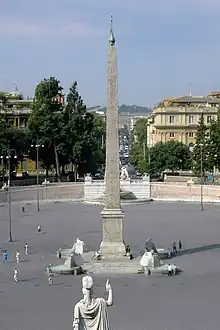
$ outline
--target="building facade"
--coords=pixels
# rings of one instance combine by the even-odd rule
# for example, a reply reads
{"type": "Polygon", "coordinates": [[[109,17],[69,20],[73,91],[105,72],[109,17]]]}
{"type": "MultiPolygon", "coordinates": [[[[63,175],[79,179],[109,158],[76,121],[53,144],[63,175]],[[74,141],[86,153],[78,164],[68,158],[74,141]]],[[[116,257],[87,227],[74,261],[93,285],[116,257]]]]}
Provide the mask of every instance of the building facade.
{"type": "Polygon", "coordinates": [[[206,97],[198,97],[188,96],[162,101],[157,107],[153,109],[152,114],[148,120],[148,135],[149,133],[148,144],[149,148],[158,142],[166,142],[170,140],[176,140],[189,146],[192,150],[196,140],[197,127],[202,114],[206,125],[210,125],[212,119],[216,119],[218,110],[220,106],[220,99],[219,97],[220,93],[216,93],[217,96],[211,95],[211,93],[206,97]]]}
{"type": "MultiPolygon", "coordinates": [[[[32,110],[33,104],[33,99],[31,98],[24,99],[23,95],[18,90],[16,86],[15,91],[10,93],[2,92],[0,90],[0,114],[4,115],[6,121],[16,128],[20,129],[24,129],[27,125],[29,116],[32,110]]],[[[18,173],[24,171],[36,171],[36,163],[30,159],[26,158],[23,162],[18,164],[18,173]]],[[[64,96],[62,97],[59,96],[56,102],[64,104],[64,96]]]]}

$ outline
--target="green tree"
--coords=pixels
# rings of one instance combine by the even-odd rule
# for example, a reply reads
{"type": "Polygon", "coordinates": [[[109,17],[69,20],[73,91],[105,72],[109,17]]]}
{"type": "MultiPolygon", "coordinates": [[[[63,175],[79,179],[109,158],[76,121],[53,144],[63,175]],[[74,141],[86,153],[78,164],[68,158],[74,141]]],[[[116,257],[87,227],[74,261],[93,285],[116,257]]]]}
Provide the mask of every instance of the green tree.
{"type": "Polygon", "coordinates": [[[208,169],[209,171],[213,171],[214,167],[217,167],[219,171],[220,169],[220,110],[218,110],[217,116],[216,120],[212,120],[209,130],[209,137],[207,147],[207,156],[208,154],[207,161],[208,169]]]}
{"type": "Polygon", "coordinates": [[[105,154],[106,150],[105,145],[106,127],[106,123],[103,119],[96,115],[94,115],[93,140],[92,148],[93,156],[93,171],[90,171],[94,173],[98,170],[104,170],[105,162],[105,154]]]}
{"type": "Polygon", "coordinates": [[[194,171],[196,174],[200,174],[201,170],[201,160],[202,158],[203,166],[203,171],[204,171],[208,170],[209,166],[207,158],[208,150],[209,148],[207,138],[207,126],[205,125],[204,118],[203,114],[202,114],[199,121],[197,129],[196,139],[196,143],[194,147],[193,154],[193,167],[194,171]]]}
{"type": "Polygon", "coordinates": [[[82,175],[86,172],[94,172],[98,164],[103,162],[103,150],[102,146],[104,139],[105,124],[99,118],[90,113],[88,113],[85,105],[77,89],[77,82],[74,81],[69,90],[67,97],[67,103],[64,110],[61,133],[61,141],[59,145],[60,151],[65,159],[66,156],[66,161],[70,162],[74,165],[75,171],[82,175]]]}
{"type": "Polygon", "coordinates": [[[161,174],[162,171],[169,170],[174,172],[180,170],[187,170],[191,169],[191,154],[188,147],[181,142],[173,140],[164,143],[160,142],[156,143],[150,150],[150,157],[147,158],[149,169],[150,174],[161,174]],[[149,163],[150,160],[150,165],[149,163]]]}
{"type": "MultiPolygon", "coordinates": [[[[38,84],[36,88],[32,112],[29,118],[28,123],[29,134],[35,142],[40,144],[44,144],[46,149],[51,150],[53,147],[54,156],[51,160],[51,162],[55,159],[56,174],[60,182],[59,146],[61,139],[61,128],[63,116],[63,105],[58,101],[58,97],[61,97],[63,88],[61,86],[59,80],[53,77],[48,78],[50,79],[45,79],[38,84]]],[[[47,167],[49,165],[47,162],[47,167]]]]}
{"type": "Polygon", "coordinates": [[[143,143],[147,141],[147,118],[141,118],[135,123],[133,131],[133,135],[136,137],[136,141],[142,145],[143,147],[143,143]]]}
{"type": "Polygon", "coordinates": [[[140,149],[140,145],[136,142],[132,144],[131,155],[131,162],[134,167],[141,173],[143,174],[147,172],[148,172],[148,165],[147,160],[148,154],[148,150],[145,146],[141,148],[140,149]],[[142,149],[145,148],[145,150],[142,149]]]}
{"type": "Polygon", "coordinates": [[[149,171],[148,164],[147,160],[148,158],[148,153],[149,151],[147,147],[147,118],[142,118],[138,120],[134,126],[134,127],[131,138],[131,161],[135,168],[139,170],[143,175],[145,173],[149,171]]]}

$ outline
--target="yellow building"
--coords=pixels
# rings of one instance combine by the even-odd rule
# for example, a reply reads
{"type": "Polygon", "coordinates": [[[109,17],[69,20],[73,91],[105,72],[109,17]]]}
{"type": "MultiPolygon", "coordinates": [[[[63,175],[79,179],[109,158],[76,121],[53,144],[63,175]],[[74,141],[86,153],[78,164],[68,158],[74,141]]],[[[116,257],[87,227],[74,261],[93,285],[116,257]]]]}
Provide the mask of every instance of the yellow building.
{"type": "Polygon", "coordinates": [[[33,99],[28,99],[24,100],[23,96],[16,88],[16,91],[11,93],[7,93],[1,92],[1,96],[5,96],[5,101],[3,97],[0,101],[0,112],[4,114],[6,116],[6,120],[10,123],[15,127],[20,128],[24,128],[26,127],[28,118],[32,107],[33,101],[33,99]]]}
{"type": "Polygon", "coordinates": [[[204,120],[206,125],[210,124],[211,120],[216,118],[218,110],[220,106],[220,99],[219,97],[220,93],[214,92],[205,97],[186,96],[174,99],[167,99],[162,101],[157,107],[153,109],[152,114],[149,118],[148,127],[148,146],[150,147],[159,141],[164,142],[174,139],[188,145],[190,149],[194,146],[196,139],[197,126],[202,114],[204,115],[204,120]]]}
{"type": "MultiPolygon", "coordinates": [[[[7,122],[15,127],[20,129],[24,129],[27,125],[28,118],[32,109],[33,99],[24,99],[22,94],[16,89],[13,93],[8,93],[0,92],[1,95],[0,100],[0,113],[6,117],[7,122]]],[[[19,173],[23,171],[36,171],[36,163],[30,159],[26,158],[23,162],[18,164],[17,172],[19,173]]]]}

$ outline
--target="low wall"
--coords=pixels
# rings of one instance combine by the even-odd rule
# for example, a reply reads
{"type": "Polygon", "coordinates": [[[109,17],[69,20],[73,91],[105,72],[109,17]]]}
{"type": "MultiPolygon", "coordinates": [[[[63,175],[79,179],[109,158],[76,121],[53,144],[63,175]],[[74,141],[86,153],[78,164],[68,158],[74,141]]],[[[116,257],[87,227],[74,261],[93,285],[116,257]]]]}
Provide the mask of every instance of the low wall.
{"type": "MultiPolygon", "coordinates": [[[[84,183],[63,183],[61,184],[52,184],[48,186],[39,186],[39,197],[41,201],[46,200],[73,199],[83,199],[84,195],[84,183]]],[[[36,186],[31,186],[27,187],[11,187],[11,198],[12,202],[35,201],[37,197],[37,190],[36,186]]],[[[0,203],[4,203],[8,201],[8,192],[5,190],[0,190],[0,203]]]]}
{"type": "MultiPolygon", "coordinates": [[[[153,183],[151,185],[151,198],[154,199],[180,199],[178,200],[184,199],[199,200],[201,197],[201,187],[202,186],[198,185],[176,184],[153,183]]],[[[218,186],[212,186],[204,185],[203,188],[203,200],[211,201],[212,200],[219,200],[220,202],[220,187],[218,186]]]]}
{"type": "MultiPolygon", "coordinates": [[[[177,184],[155,183],[151,183],[151,195],[150,192],[150,188],[148,184],[141,184],[140,180],[131,181],[130,184],[126,180],[122,182],[122,187],[129,192],[130,187],[135,195],[139,198],[150,198],[150,194],[152,199],[174,199],[181,200],[183,199],[200,200],[201,189],[200,185],[194,185],[188,186],[183,183],[177,184]]],[[[39,186],[39,192],[40,200],[70,200],[84,200],[84,196],[87,188],[91,191],[90,186],[85,183],[64,183],[60,184],[58,183],[47,186],[39,186]]],[[[36,186],[31,186],[27,187],[11,187],[11,198],[12,202],[35,201],[37,193],[36,186]]],[[[203,188],[203,197],[204,201],[220,200],[220,186],[211,186],[205,185],[203,188]]],[[[104,180],[101,186],[97,181],[92,182],[93,188],[93,192],[91,198],[104,194],[104,180]]],[[[0,203],[6,203],[8,199],[7,191],[0,190],[0,203]]]]}

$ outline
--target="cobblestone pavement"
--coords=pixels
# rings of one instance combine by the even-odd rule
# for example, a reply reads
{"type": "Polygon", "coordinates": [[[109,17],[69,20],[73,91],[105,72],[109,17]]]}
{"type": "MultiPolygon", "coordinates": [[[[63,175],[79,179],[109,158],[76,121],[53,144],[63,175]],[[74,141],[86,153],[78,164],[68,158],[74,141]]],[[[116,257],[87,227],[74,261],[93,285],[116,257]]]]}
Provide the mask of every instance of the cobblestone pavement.
{"type": "MultiPolygon", "coordinates": [[[[184,269],[184,273],[176,277],[158,276],[148,277],[143,275],[129,276],[117,276],[110,273],[109,278],[113,286],[115,302],[113,307],[109,309],[109,317],[113,330],[129,330],[133,329],[144,330],[219,330],[220,281],[220,250],[216,244],[220,244],[219,216],[220,206],[206,205],[203,213],[199,209],[199,205],[187,204],[156,203],[145,205],[133,205],[124,207],[125,215],[125,235],[126,243],[130,244],[135,253],[140,253],[147,238],[152,237],[158,247],[169,248],[173,240],[181,239],[187,251],[173,260],[177,264],[184,269]]],[[[55,256],[55,251],[60,247],[72,246],[74,240],[78,237],[86,243],[88,249],[96,250],[99,246],[101,239],[101,219],[99,214],[102,207],[72,203],[42,204],[41,211],[37,213],[35,205],[27,206],[26,213],[21,213],[19,206],[13,205],[12,224],[13,243],[7,243],[8,234],[7,207],[0,207],[0,247],[2,252],[6,247],[9,251],[9,263],[5,265],[0,261],[0,330],[59,330],[72,329],[72,307],[81,297],[81,276],[55,276],[53,287],[49,287],[44,269],[47,264],[59,263],[55,256]],[[20,274],[20,283],[14,283],[12,279],[14,267],[18,267],[20,274]],[[15,261],[15,252],[17,248],[21,250],[21,263],[17,265],[15,261]],[[30,252],[29,256],[24,256],[23,247],[26,240],[30,246],[30,252]],[[38,224],[42,225],[44,234],[35,233],[38,224]]],[[[100,296],[105,296],[105,278],[100,275],[95,277],[95,295],[100,296]]]]}

